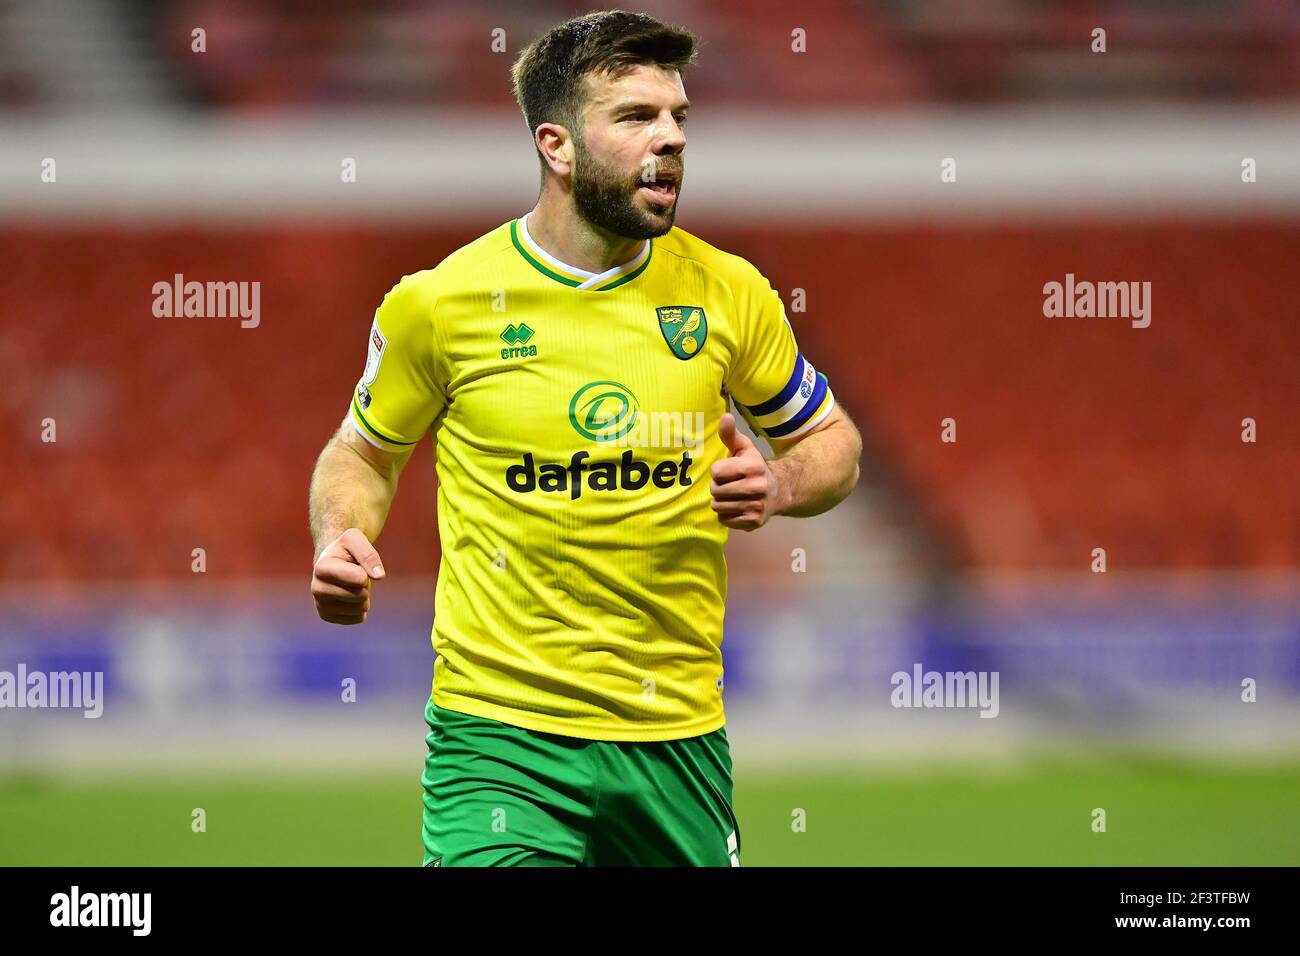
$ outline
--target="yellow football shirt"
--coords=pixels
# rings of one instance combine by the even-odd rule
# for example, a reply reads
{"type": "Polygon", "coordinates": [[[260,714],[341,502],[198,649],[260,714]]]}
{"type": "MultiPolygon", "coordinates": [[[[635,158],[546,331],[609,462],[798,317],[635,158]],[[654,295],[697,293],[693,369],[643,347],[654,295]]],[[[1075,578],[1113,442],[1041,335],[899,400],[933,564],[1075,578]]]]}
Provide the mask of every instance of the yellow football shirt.
{"type": "Polygon", "coordinates": [[[728,533],[710,506],[711,465],[728,454],[717,430],[730,396],[750,424],[772,437],[795,437],[822,421],[835,405],[825,377],[801,356],[778,294],[754,266],[677,228],[646,243],[630,262],[595,276],[553,259],[528,236],[526,217],[505,224],[456,251],[434,268],[404,277],[384,298],[371,326],[368,359],[350,408],[355,429],[370,443],[393,451],[412,445],[432,430],[436,447],[441,565],[435,590],[433,699],[438,706],[539,731],[599,740],[654,741],[703,735],[723,725],[721,645],[727,584],[723,547],[728,533]]]}

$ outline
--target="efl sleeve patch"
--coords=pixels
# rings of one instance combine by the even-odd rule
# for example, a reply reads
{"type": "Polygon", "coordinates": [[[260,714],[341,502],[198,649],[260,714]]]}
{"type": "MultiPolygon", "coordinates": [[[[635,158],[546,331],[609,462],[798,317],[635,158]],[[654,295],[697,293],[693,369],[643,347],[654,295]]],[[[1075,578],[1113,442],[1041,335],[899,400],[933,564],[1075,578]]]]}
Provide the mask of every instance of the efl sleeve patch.
{"type": "Polygon", "coordinates": [[[370,443],[385,450],[400,451],[418,443],[446,403],[435,377],[433,343],[433,306],[427,291],[409,275],[390,291],[377,311],[369,331],[365,366],[353,396],[350,413],[356,430],[370,443]]]}

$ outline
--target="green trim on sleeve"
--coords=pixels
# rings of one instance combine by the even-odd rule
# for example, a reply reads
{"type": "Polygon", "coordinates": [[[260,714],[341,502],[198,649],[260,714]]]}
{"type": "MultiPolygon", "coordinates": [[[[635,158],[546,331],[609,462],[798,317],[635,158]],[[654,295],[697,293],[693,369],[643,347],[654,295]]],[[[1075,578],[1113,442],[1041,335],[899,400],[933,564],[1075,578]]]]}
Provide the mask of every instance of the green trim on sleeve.
{"type": "Polygon", "coordinates": [[[354,394],[352,404],[353,412],[366,429],[372,433],[376,438],[393,445],[404,446],[412,446],[418,443],[418,441],[401,441],[390,437],[384,434],[374,427],[366,418],[363,413],[354,394]]]}

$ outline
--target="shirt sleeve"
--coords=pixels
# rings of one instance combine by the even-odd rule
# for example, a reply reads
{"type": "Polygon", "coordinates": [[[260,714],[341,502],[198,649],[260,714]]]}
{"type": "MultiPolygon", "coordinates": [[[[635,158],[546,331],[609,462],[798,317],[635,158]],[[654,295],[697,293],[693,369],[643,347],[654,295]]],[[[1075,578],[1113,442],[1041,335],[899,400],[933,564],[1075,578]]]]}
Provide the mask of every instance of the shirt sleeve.
{"type": "Polygon", "coordinates": [[[402,451],[417,443],[428,430],[446,403],[443,391],[436,380],[433,325],[436,298],[416,274],[403,278],[385,297],[376,313],[370,330],[366,365],[352,397],[351,419],[358,433],[371,444],[388,451],[402,451]]]}
{"type": "Polygon", "coordinates": [[[821,423],[835,406],[835,400],[826,378],[800,353],[780,296],[757,270],[749,265],[744,280],[735,285],[739,339],[739,350],[725,384],[738,409],[755,430],[770,439],[788,439],[798,437],[821,423]]]}

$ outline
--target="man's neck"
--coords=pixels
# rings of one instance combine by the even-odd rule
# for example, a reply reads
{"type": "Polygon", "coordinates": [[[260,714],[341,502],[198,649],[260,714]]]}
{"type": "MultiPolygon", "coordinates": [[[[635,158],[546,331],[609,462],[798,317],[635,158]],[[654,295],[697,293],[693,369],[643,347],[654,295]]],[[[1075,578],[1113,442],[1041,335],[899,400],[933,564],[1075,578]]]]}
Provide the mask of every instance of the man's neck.
{"type": "Polygon", "coordinates": [[[598,275],[628,262],[638,255],[645,244],[645,240],[622,237],[598,229],[574,212],[571,205],[566,208],[559,208],[544,195],[527,217],[527,230],[531,239],[547,253],[561,262],[598,275]]]}

